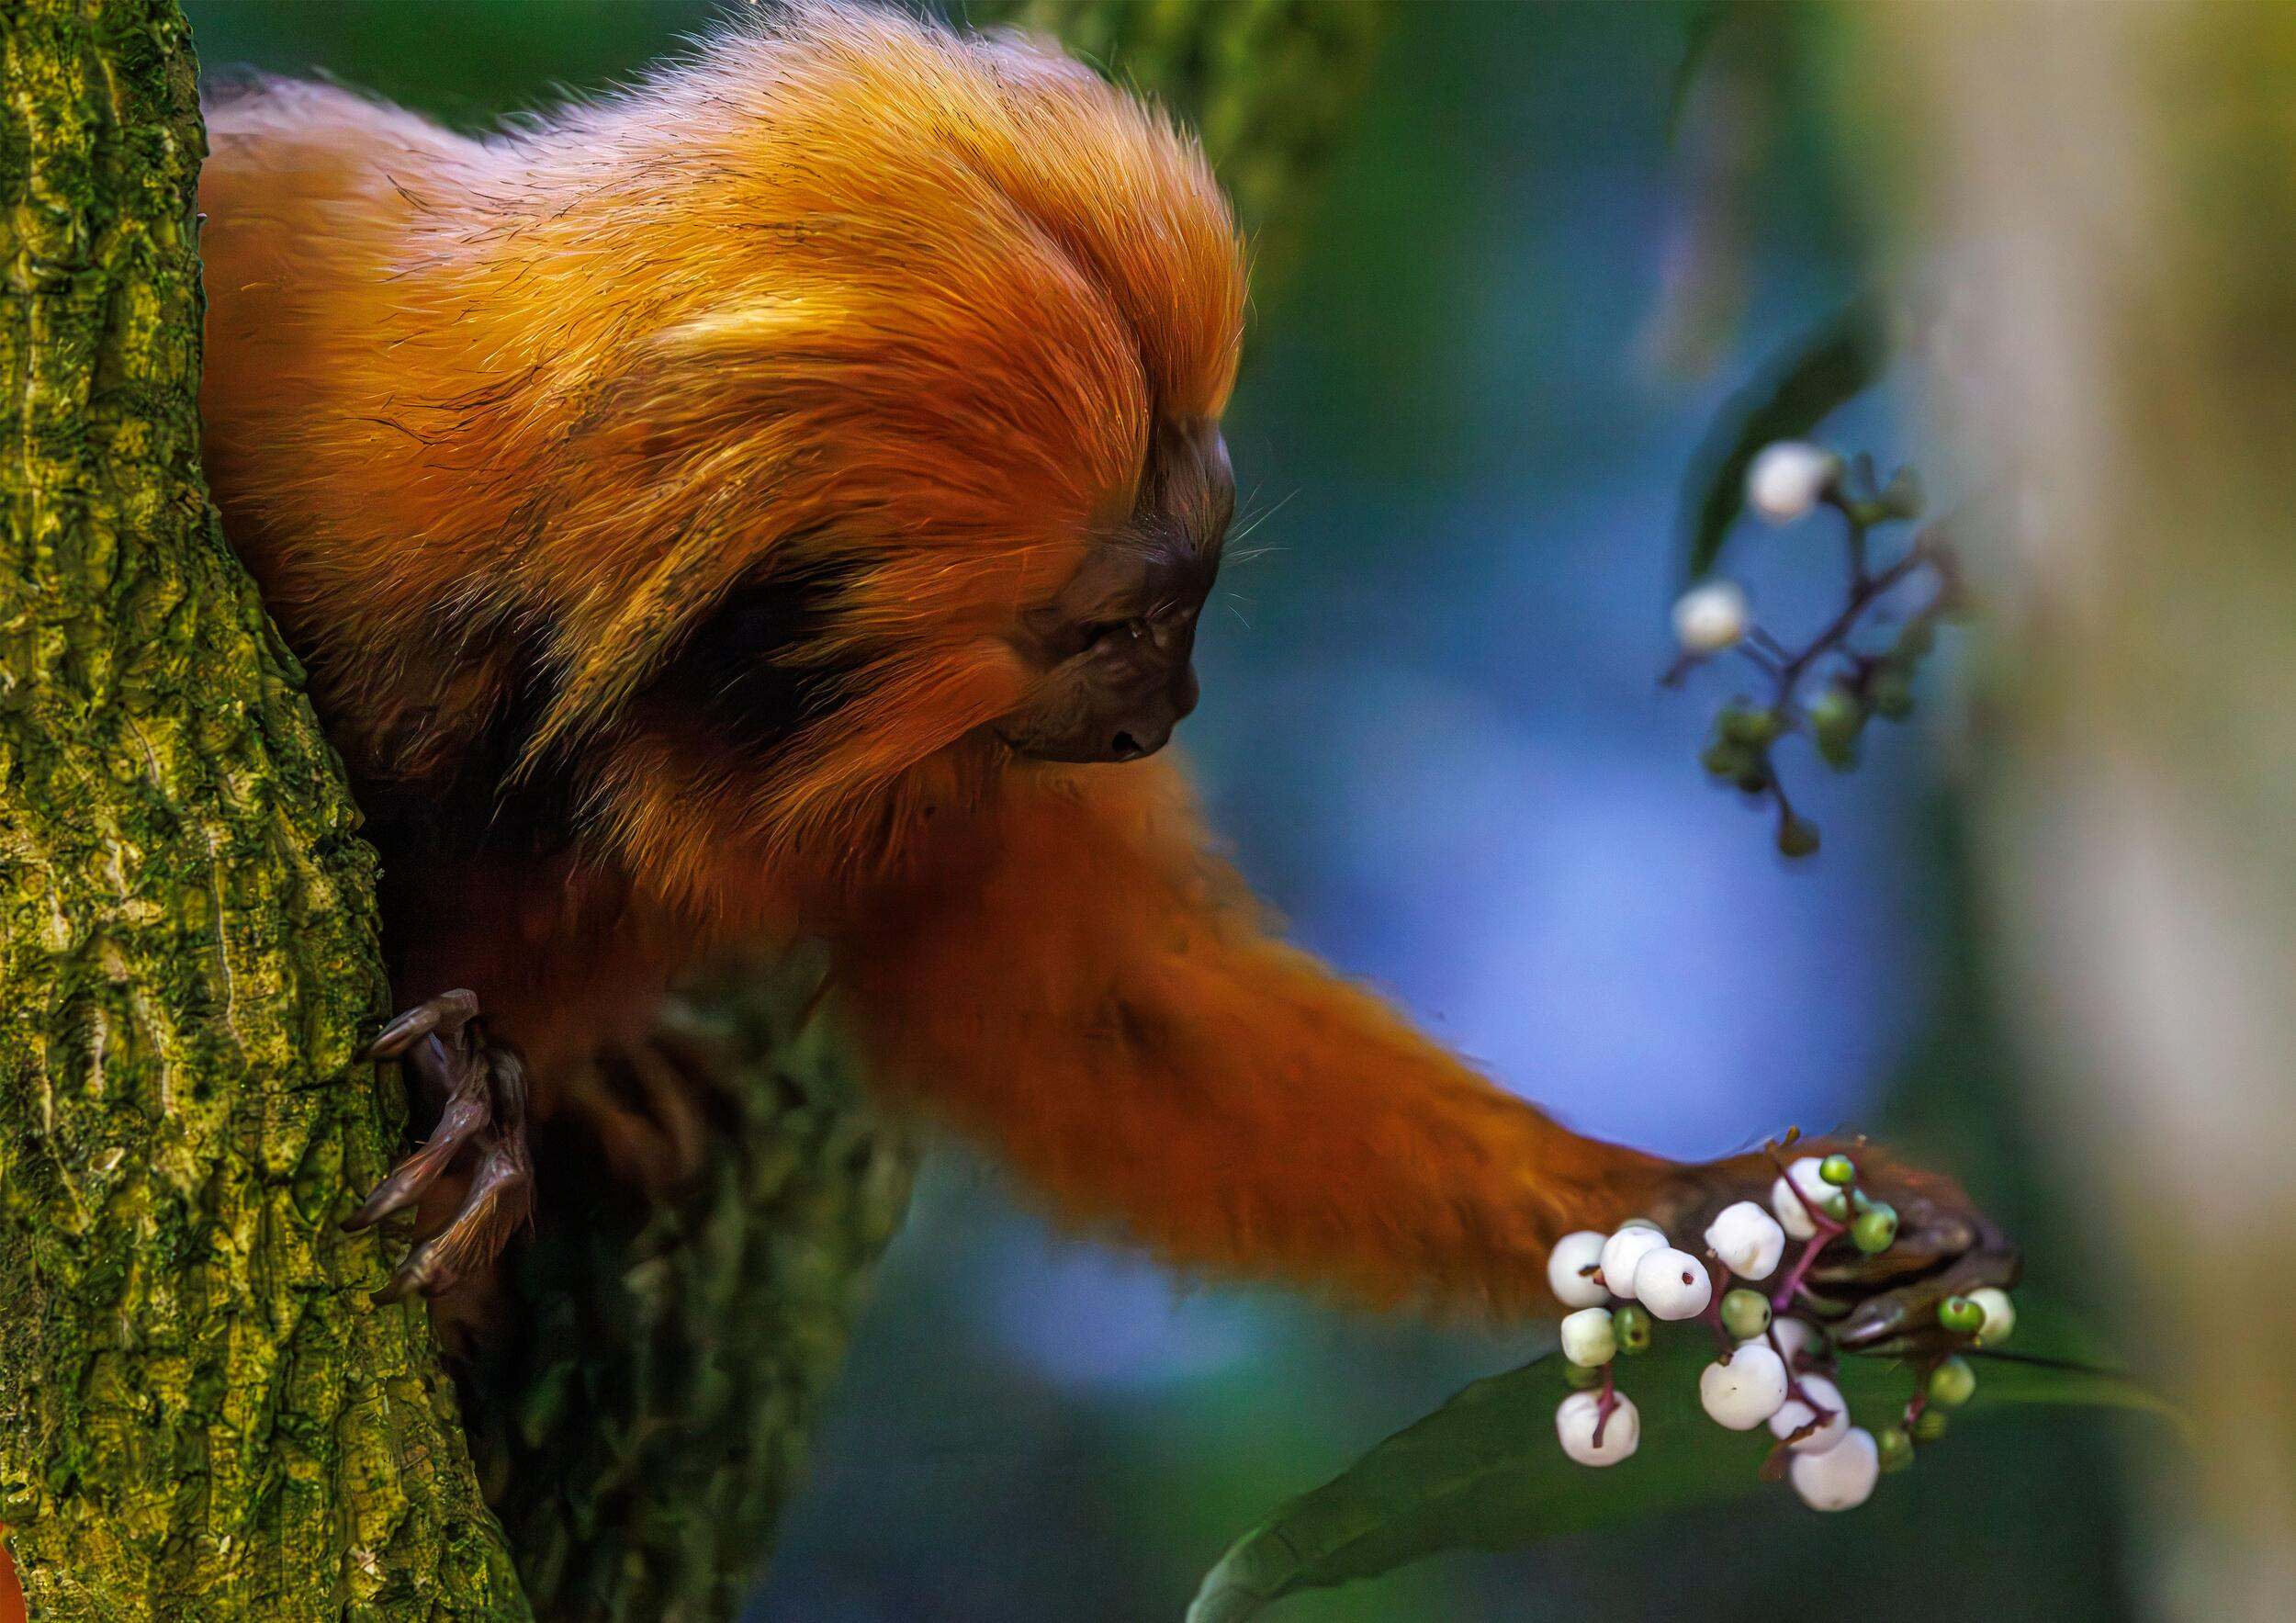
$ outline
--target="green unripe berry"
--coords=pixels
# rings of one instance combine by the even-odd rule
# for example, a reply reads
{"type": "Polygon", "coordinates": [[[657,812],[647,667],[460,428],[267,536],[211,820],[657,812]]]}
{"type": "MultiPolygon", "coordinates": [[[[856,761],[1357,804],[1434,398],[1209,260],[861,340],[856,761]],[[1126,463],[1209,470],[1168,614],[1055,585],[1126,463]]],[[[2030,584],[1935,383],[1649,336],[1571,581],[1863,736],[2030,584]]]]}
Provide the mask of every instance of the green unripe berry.
{"type": "Polygon", "coordinates": [[[1852,1242],[1863,1254],[1874,1255],[1888,1249],[1897,1234],[1898,1217],[1894,1208],[1886,1203],[1876,1202],[1857,1216],[1851,1227],[1852,1242]]]}
{"type": "Polygon", "coordinates": [[[1735,780],[1737,786],[1749,795],[1761,795],[1770,787],[1772,781],[1770,770],[1766,762],[1757,760],[1739,773],[1735,780]]]}
{"type": "Polygon", "coordinates": [[[1816,824],[1795,815],[1781,824],[1777,836],[1777,847],[1781,853],[1790,859],[1805,858],[1817,852],[1820,844],[1819,831],[1816,824]]]}
{"type": "Polygon", "coordinates": [[[1973,1396],[1976,1386],[1976,1377],[1974,1369],[1965,1358],[1954,1355],[1939,1364],[1929,1378],[1928,1390],[1930,1403],[1951,1409],[1960,1407],[1973,1396]]]}
{"type": "Polygon", "coordinates": [[[1912,1426],[1911,1434],[1916,1442],[1931,1443],[1942,1438],[1948,1428],[1948,1414],[1943,1409],[1934,1406],[1924,1408],[1912,1426]]]}
{"type": "Polygon", "coordinates": [[[1761,1336],[1769,1327],[1772,1318],[1772,1308],[1767,1299],[1758,1291],[1738,1287],[1726,1292],[1720,1304],[1719,1313],[1724,1327],[1734,1339],[1744,1341],[1761,1336]]]}
{"type": "Polygon", "coordinates": [[[1904,1471],[1913,1463],[1914,1445],[1911,1435],[1902,1426],[1890,1426],[1874,1434],[1880,1470],[1886,1474],[1904,1471]]]}
{"type": "Polygon", "coordinates": [[[1818,1204],[1819,1211],[1828,1217],[1839,1223],[1847,1222],[1851,1209],[1847,1194],[1837,1192],[1824,1198],[1818,1204]]]}
{"type": "Polygon", "coordinates": [[[1818,1175],[1823,1181],[1838,1189],[1846,1189],[1856,1182],[1857,1169],[1854,1163],[1847,1155],[1837,1153],[1825,1156],[1819,1165],[1818,1175]]]}
{"type": "Polygon", "coordinates": [[[1784,727],[1781,719],[1774,712],[1733,705],[1722,711],[1717,720],[1717,731],[1722,740],[1755,750],[1765,749],[1781,736],[1784,727]]]}
{"type": "Polygon", "coordinates": [[[1755,759],[1750,752],[1739,746],[1724,741],[1717,741],[1707,746],[1699,756],[1700,764],[1709,774],[1721,779],[1735,780],[1753,767],[1755,759]]]}
{"type": "Polygon", "coordinates": [[[1599,1385],[1603,1378],[1604,1370],[1602,1367],[1582,1366],[1562,1359],[1568,1382],[1575,1390],[1589,1390],[1599,1385]]]}
{"type": "Polygon", "coordinates": [[[1937,1312],[1939,1323],[1947,1331],[1959,1335],[1974,1335],[1982,1328],[1984,1322],[1983,1307],[1964,1297],[1950,1296],[1940,1302],[1937,1312]]]}
{"type": "Polygon", "coordinates": [[[1856,764],[1858,741],[1866,718],[1863,704],[1846,690],[1836,685],[1819,695],[1809,706],[1808,716],[1813,742],[1818,757],[1834,769],[1846,771],[1856,764]]]}
{"type": "Polygon", "coordinates": [[[1652,1319],[1648,1311],[1638,1303],[1628,1302],[1613,1309],[1614,1333],[1619,1351],[1630,1355],[1641,1353],[1650,1347],[1652,1339],[1652,1319]]]}

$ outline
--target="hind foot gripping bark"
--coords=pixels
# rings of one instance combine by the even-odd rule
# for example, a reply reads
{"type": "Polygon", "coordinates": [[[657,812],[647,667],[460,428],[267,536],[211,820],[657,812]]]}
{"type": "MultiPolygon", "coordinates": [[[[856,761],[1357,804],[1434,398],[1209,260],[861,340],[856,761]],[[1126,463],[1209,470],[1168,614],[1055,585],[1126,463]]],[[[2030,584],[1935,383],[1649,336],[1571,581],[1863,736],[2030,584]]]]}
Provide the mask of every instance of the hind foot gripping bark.
{"type": "Polygon", "coordinates": [[[426,1143],[402,1161],[344,1224],[347,1231],[360,1231],[415,1203],[450,1167],[467,1145],[477,1151],[467,1190],[447,1225],[415,1247],[373,1300],[388,1304],[413,1293],[434,1297],[490,1264],[532,1208],[532,1166],[526,1134],[526,1079],[523,1063],[512,1048],[486,1041],[475,994],[458,989],[430,999],[396,1018],[369,1046],[370,1058],[403,1060],[443,1105],[437,1126],[426,1143]]]}

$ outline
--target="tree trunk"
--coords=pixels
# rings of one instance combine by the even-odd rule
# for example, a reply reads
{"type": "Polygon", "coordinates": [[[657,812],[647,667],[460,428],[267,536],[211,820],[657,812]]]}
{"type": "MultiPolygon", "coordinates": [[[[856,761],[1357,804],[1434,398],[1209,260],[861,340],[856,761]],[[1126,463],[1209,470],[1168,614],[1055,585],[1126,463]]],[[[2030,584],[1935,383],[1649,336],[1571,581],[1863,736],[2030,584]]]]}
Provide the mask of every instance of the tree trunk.
{"type": "Polygon", "coordinates": [[[422,1310],[371,1308],[365,1292],[384,1278],[377,1243],[339,1234],[349,1194],[386,1167],[374,1074],[354,1055],[381,997],[369,851],[292,665],[224,543],[200,479],[196,399],[201,328],[192,196],[203,146],[186,28],[174,0],[18,0],[0,10],[1,183],[1,487],[7,511],[0,601],[0,1507],[35,1617],[62,1619],[517,1618],[526,1615],[499,1530],[480,1500],[422,1310]]]}
{"type": "Polygon", "coordinates": [[[2087,1196],[2082,1232],[2122,1314],[2122,1336],[2193,1420],[2192,1446],[2135,1460],[2150,1504],[2143,1539],[2161,1617],[2281,1620],[2296,1594],[2296,1309],[2286,1238],[2296,1221],[2296,1115],[2289,1099],[2296,987],[2296,552],[2289,534],[2296,500],[2296,298],[2288,256],[2296,234],[2296,21],[2286,8],[2175,2],[2144,6],[1889,6],[1865,12],[1864,73],[1844,103],[1874,108],[1916,184],[1905,222],[1917,252],[1957,254],[1967,296],[1945,301],[1964,388],[1962,441],[1984,476],[2014,475],[2021,500],[1989,565],[1989,855],[2001,929],[2020,957],[2017,1007],[2049,1087],[2042,1129],[2087,1196]]]}
{"type": "Polygon", "coordinates": [[[538,1128],[535,1150],[556,1200],[508,1271],[508,1306],[465,1379],[473,1443],[487,1490],[509,1530],[536,1616],[558,1623],[707,1623],[734,1616],[754,1582],[780,1514],[797,1484],[809,1430],[838,1368],[878,1258],[906,1212],[915,1157],[906,1136],[866,1107],[843,1056],[808,1016],[819,967],[794,964],[771,974],[736,965],[669,1004],[642,1052],[600,1055],[597,1079],[567,1078],[568,1085],[644,1090],[649,1074],[697,1111],[688,1129],[702,1140],[698,1172],[667,1190],[620,1184],[585,1137],[538,1128]]]}

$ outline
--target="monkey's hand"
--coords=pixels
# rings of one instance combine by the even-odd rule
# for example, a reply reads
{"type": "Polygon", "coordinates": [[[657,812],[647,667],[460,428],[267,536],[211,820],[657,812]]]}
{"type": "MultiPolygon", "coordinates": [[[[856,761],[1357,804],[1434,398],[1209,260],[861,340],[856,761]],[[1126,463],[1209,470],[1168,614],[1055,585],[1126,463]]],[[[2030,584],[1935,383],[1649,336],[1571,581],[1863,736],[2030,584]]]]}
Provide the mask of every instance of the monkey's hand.
{"type": "Polygon", "coordinates": [[[1987,1285],[2009,1288],[2018,1280],[2022,1262],[2018,1249],[1949,1177],[1908,1166],[1867,1143],[1805,1140],[1773,1159],[1767,1150],[1684,1168],[1652,1215],[1686,1248],[1702,1253],[1704,1231],[1723,1208],[1743,1200],[1771,1210],[1773,1188],[1784,1165],[1806,1155],[1848,1155],[1856,1166],[1859,1192],[1896,1208],[1899,1223],[1894,1241],[1879,1253],[1863,1253],[1841,1226],[1821,1224],[1813,1242],[1790,1242],[1775,1274],[1754,1286],[1772,1297],[1792,1286],[1786,1309],[1825,1322],[1844,1352],[1898,1356],[1951,1350],[1964,1340],[1941,1327],[1939,1303],[1987,1285]],[[1806,1244],[1818,1251],[1797,1273],[1806,1244]]]}
{"type": "Polygon", "coordinates": [[[523,1065],[514,1049],[487,1041],[474,993],[457,989],[433,998],[393,1020],[369,1046],[369,1058],[404,1060],[442,1109],[431,1138],[399,1165],[344,1223],[346,1231],[360,1231],[419,1201],[469,1147],[474,1153],[467,1189],[447,1223],[415,1247],[374,1298],[390,1303],[413,1293],[435,1297],[490,1262],[532,1208],[532,1168],[525,1131],[526,1082],[523,1065]]]}

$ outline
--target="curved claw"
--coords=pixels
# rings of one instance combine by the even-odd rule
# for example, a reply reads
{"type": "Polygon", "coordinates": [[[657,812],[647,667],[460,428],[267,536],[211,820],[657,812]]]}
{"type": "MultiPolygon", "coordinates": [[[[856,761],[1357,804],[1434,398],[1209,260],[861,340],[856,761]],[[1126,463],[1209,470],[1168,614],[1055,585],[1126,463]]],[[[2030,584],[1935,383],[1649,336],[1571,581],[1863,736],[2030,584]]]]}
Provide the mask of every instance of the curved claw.
{"type": "MultiPolygon", "coordinates": [[[[443,1173],[467,1143],[493,1125],[494,1112],[483,1075],[454,1087],[435,1130],[423,1144],[400,1163],[342,1225],[346,1232],[359,1232],[414,1204],[443,1173]]],[[[425,1045],[425,1052],[439,1048],[434,1039],[425,1045]]]]}
{"type": "Polygon", "coordinates": [[[417,1245],[372,1299],[388,1304],[411,1295],[436,1296],[490,1263],[531,1210],[532,1167],[524,1133],[526,1083],[523,1064],[512,1049],[481,1040],[477,997],[466,989],[437,997],[393,1020],[370,1048],[380,1058],[401,1058],[444,1102],[438,1124],[427,1141],[398,1165],[343,1225],[358,1232],[416,1204],[470,1147],[477,1151],[468,1186],[446,1226],[417,1245]]]}
{"type": "Polygon", "coordinates": [[[437,996],[404,1012],[387,1024],[366,1049],[364,1057],[376,1060],[400,1058],[422,1037],[442,1034],[451,1040],[459,1036],[464,1027],[478,1015],[478,1004],[474,991],[459,988],[437,996]]]}
{"type": "Polygon", "coordinates": [[[490,1146],[482,1157],[467,1197],[447,1226],[418,1245],[393,1272],[388,1283],[370,1294],[372,1302],[383,1306],[414,1295],[436,1297],[490,1262],[532,1208],[532,1172],[521,1140],[504,1139],[490,1146]]]}

